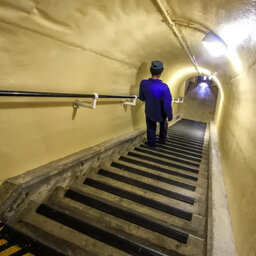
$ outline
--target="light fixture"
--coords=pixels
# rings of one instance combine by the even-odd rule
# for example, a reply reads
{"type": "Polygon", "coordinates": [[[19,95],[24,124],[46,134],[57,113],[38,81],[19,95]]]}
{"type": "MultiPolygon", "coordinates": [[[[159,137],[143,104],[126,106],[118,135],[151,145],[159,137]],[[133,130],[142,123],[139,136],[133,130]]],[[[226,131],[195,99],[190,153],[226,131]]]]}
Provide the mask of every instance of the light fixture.
{"type": "Polygon", "coordinates": [[[213,57],[217,57],[221,56],[225,54],[227,49],[227,44],[217,35],[213,32],[208,32],[210,33],[207,33],[205,37],[204,37],[202,42],[204,46],[209,52],[213,57]]]}

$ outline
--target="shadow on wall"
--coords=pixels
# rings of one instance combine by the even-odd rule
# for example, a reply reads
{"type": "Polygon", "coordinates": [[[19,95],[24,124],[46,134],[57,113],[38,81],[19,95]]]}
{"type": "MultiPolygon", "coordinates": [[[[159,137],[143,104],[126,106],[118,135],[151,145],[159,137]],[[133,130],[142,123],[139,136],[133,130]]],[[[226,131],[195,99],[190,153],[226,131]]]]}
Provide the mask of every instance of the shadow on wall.
{"type": "MultiPolygon", "coordinates": [[[[142,101],[138,100],[137,101],[136,106],[131,108],[131,112],[133,125],[134,129],[139,129],[145,127],[145,119],[144,108],[144,104],[142,101]]],[[[139,88],[141,80],[149,78],[147,76],[149,72],[148,69],[148,67],[146,63],[142,63],[138,69],[135,80],[135,84],[130,86],[130,95],[135,95],[139,96],[139,88]]]]}

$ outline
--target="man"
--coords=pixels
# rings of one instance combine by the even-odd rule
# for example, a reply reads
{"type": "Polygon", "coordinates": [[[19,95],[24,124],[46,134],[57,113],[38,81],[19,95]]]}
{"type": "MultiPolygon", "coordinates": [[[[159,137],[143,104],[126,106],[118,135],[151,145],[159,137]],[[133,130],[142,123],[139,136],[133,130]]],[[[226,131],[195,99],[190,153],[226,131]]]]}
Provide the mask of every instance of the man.
{"type": "Polygon", "coordinates": [[[170,121],[173,117],[172,112],[172,107],[171,105],[172,101],[172,97],[168,86],[159,79],[163,71],[164,67],[161,61],[156,60],[151,63],[150,71],[153,77],[147,80],[142,80],[140,84],[140,88],[139,99],[145,102],[145,109],[147,129],[147,135],[148,145],[151,147],[156,147],[156,123],[159,122],[160,124],[160,128],[159,143],[164,143],[166,139],[167,134],[168,124],[166,118],[170,121]]]}

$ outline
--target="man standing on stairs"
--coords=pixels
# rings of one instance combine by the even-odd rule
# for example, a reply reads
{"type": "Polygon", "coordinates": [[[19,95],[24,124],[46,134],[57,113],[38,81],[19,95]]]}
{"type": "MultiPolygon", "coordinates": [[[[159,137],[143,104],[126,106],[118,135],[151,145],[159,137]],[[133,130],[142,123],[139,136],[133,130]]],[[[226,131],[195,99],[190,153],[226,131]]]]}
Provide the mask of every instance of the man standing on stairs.
{"type": "Polygon", "coordinates": [[[162,61],[156,60],[151,63],[150,71],[152,75],[151,79],[141,81],[140,86],[139,99],[145,102],[145,109],[147,129],[147,135],[148,145],[151,147],[156,147],[156,123],[159,122],[160,124],[160,128],[159,143],[164,143],[166,139],[167,134],[168,124],[166,120],[168,117],[168,121],[171,121],[173,117],[172,112],[172,107],[171,105],[172,101],[172,97],[168,86],[159,79],[163,71],[164,67],[162,61]]]}

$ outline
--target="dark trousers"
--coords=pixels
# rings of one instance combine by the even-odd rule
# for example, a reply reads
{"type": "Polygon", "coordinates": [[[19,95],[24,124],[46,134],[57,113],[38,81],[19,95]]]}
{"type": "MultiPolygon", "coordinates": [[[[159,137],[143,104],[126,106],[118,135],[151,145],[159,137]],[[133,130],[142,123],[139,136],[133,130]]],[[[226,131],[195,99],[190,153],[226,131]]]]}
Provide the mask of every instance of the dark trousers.
{"type": "MultiPolygon", "coordinates": [[[[152,147],[155,147],[156,145],[156,122],[155,122],[151,120],[146,117],[147,131],[147,135],[148,145],[152,147]]],[[[168,127],[168,124],[166,120],[160,122],[160,130],[159,139],[159,143],[164,143],[166,139],[168,127]]]]}

